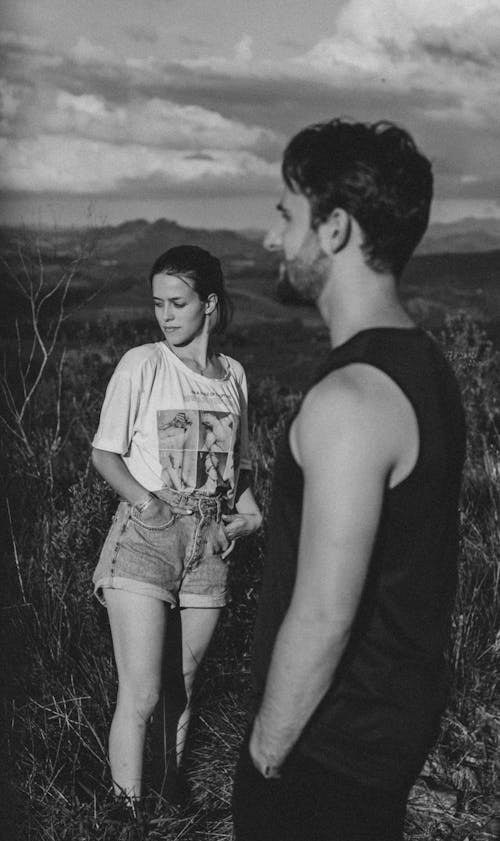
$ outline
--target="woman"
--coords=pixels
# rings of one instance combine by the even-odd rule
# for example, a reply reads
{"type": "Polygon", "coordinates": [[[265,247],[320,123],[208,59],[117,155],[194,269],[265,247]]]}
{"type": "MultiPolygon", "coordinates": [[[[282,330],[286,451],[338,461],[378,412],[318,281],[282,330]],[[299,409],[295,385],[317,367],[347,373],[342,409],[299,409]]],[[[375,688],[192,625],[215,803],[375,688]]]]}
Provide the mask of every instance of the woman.
{"type": "Polygon", "coordinates": [[[109,753],[114,789],[134,809],[140,795],[146,725],[160,697],[164,642],[169,632],[169,608],[180,607],[182,638],[182,669],[187,702],[177,724],[177,764],[181,762],[189,716],[193,682],[226,600],[227,557],[236,539],[257,530],[262,520],[248,481],[247,385],[242,365],[229,357],[212,352],[211,336],[227,326],[229,306],[219,261],[201,248],[180,245],[164,253],[154,263],[150,276],[155,315],[165,339],[129,350],[120,361],[108,386],[97,433],[93,441],[93,464],[121,499],[93,577],[96,594],[108,610],[119,682],[117,703],[109,738],[109,753]]]}

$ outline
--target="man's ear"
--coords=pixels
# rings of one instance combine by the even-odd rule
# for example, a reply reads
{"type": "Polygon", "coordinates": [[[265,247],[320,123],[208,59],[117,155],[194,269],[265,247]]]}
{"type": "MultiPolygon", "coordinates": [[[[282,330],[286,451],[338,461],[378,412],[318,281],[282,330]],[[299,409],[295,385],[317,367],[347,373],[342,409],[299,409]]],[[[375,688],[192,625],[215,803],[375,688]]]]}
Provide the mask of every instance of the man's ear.
{"type": "Polygon", "coordinates": [[[351,219],[348,213],[342,208],[336,208],[332,212],[328,219],[318,227],[318,233],[321,249],[329,256],[335,254],[342,250],[348,243],[351,235],[351,219]]]}

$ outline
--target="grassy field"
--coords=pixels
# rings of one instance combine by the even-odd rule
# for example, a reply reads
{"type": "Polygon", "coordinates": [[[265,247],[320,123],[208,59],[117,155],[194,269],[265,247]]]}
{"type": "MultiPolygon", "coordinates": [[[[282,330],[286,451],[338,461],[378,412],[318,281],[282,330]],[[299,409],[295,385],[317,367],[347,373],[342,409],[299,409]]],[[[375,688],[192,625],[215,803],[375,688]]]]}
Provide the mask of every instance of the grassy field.
{"type": "MultiPolygon", "coordinates": [[[[5,398],[2,453],[4,580],[2,671],[9,676],[3,702],[7,760],[3,765],[5,792],[2,796],[4,837],[10,841],[108,841],[119,838],[109,819],[110,780],[106,757],[106,739],[117,687],[105,610],[92,598],[90,579],[116,500],[89,465],[90,444],[107,380],[118,358],[128,347],[159,338],[143,310],[130,317],[130,301],[125,300],[127,321],[79,317],[62,324],[54,350],[22,415],[11,407],[23,405],[22,385],[17,372],[15,331],[3,343],[12,397],[5,398]]],[[[456,315],[437,334],[460,379],[468,420],[469,444],[461,508],[460,577],[449,656],[453,672],[452,692],[440,739],[412,793],[406,832],[407,841],[485,841],[500,837],[500,700],[499,695],[500,651],[500,444],[499,435],[500,357],[478,328],[466,316],[456,315]]],[[[157,803],[150,829],[151,841],[231,840],[229,807],[233,766],[246,721],[250,640],[260,583],[265,531],[238,545],[231,564],[231,601],[222,618],[200,676],[188,767],[195,798],[185,812],[157,803]]],[[[242,361],[248,371],[255,489],[265,514],[268,510],[271,474],[277,438],[329,341],[311,308],[284,308],[242,274],[234,290],[239,314],[221,348],[242,361]]],[[[29,355],[30,323],[20,333],[21,357],[29,355]]],[[[35,382],[37,355],[24,384],[35,382]]]]}

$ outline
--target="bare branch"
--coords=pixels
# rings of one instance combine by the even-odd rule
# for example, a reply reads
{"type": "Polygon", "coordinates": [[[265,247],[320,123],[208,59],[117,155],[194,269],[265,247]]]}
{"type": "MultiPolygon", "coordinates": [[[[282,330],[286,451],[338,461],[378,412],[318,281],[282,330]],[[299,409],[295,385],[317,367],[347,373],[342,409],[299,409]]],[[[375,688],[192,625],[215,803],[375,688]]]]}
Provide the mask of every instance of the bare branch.
{"type": "MultiPolygon", "coordinates": [[[[22,358],[22,343],[20,331],[19,322],[17,318],[15,321],[16,338],[17,352],[17,366],[19,374],[19,378],[22,386],[24,398],[26,395],[26,382],[25,373],[23,369],[22,358]]],[[[5,356],[4,374],[6,380],[7,376],[7,371],[6,358],[5,356]]],[[[28,366],[29,369],[29,363],[28,366]]]]}
{"type": "Polygon", "coordinates": [[[21,246],[18,242],[17,249],[17,253],[24,273],[26,278],[27,284],[25,288],[25,292],[28,297],[33,294],[33,285],[32,272],[26,264],[25,254],[21,247],[21,246]]]}
{"type": "Polygon", "coordinates": [[[17,548],[14,532],[9,501],[10,500],[6,499],[6,504],[8,516],[11,537],[13,549],[14,558],[16,566],[18,579],[22,596],[23,602],[26,603],[26,596],[22,577],[17,548]]]}
{"type": "Polygon", "coordinates": [[[104,281],[95,291],[88,295],[85,299],[75,306],[69,311],[65,313],[62,320],[65,321],[67,320],[77,312],[85,307],[101,294],[101,293],[105,288],[106,284],[104,281]]]}
{"type": "MultiPolygon", "coordinates": [[[[0,416],[0,420],[3,424],[14,437],[22,443],[25,448],[28,455],[34,459],[35,455],[24,428],[19,421],[16,426],[10,425],[4,417],[0,416]]],[[[15,418],[16,422],[18,419],[18,414],[15,418]]]]}
{"type": "Polygon", "coordinates": [[[29,298],[29,294],[27,290],[21,282],[17,273],[11,266],[9,262],[6,258],[2,256],[1,261],[6,270],[8,277],[18,286],[19,290],[23,297],[29,298]]]}
{"type": "Polygon", "coordinates": [[[4,372],[0,378],[0,386],[4,394],[9,412],[13,415],[17,415],[17,408],[15,398],[8,379],[6,365],[6,361],[5,359],[4,372]]]}
{"type": "MultiPolygon", "coordinates": [[[[63,436],[63,379],[66,354],[64,350],[57,362],[57,378],[55,416],[47,441],[48,451],[43,457],[45,463],[38,465],[35,455],[38,450],[31,441],[31,428],[28,416],[33,409],[35,396],[55,355],[62,324],[70,315],[67,305],[71,285],[80,268],[90,256],[95,247],[95,237],[85,236],[80,246],[68,260],[67,254],[54,279],[46,259],[57,261],[57,237],[31,236],[30,231],[24,230],[24,239],[17,235],[14,248],[10,253],[11,259],[0,257],[0,262],[6,269],[5,275],[28,303],[27,325],[15,320],[16,350],[16,365],[12,375],[5,362],[3,374],[0,378],[0,386],[5,399],[7,417],[2,419],[4,427],[32,461],[33,470],[37,471],[40,466],[46,481],[52,482],[53,459],[67,440],[68,431],[74,423],[74,418],[69,422],[67,430],[63,436]],[[45,319],[44,307],[52,300],[54,314],[45,319]],[[51,258],[49,248],[55,250],[51,258]]],[[[77,309],[94,298],[102,289],[97,289],[77,309]]]]}
{"type": "Polygon", "coordinates": [[[37,293],[39,296],[41,293],[43,288],[45,276],[44,271],[44,265],[42,257],[41,249],[39,241],[37,237],[36,244],[36,251],[39,273],[39,281],[37,293]]]}
{"type": "Polygon", "coordinates": [[[51,452],[56,453],[60,447],[61,414],[62,381],[63,377],[63,371],[66,353],[66,349],[64,349],[59,360],[57,379],[56,419],[56,426],[54,430],[51,446],[51,452]]]}

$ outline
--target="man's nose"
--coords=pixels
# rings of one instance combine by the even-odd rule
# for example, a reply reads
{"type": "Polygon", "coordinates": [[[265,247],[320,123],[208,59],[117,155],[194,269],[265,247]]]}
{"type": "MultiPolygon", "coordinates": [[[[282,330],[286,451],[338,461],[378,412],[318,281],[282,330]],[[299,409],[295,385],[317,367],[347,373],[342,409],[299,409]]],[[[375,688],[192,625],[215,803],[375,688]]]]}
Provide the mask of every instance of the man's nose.
{"type": "Polygon", "coordinates": [[[273,252],[282,250],[282,234],[281,230],[277,227],[272,227],[268,232],[264,238],[263,243],[264,248],[269,251],[273,252]]]}

